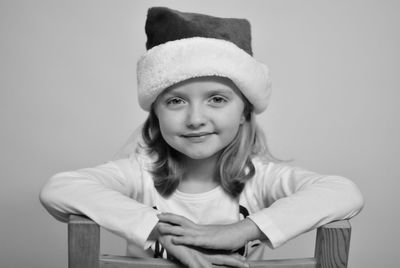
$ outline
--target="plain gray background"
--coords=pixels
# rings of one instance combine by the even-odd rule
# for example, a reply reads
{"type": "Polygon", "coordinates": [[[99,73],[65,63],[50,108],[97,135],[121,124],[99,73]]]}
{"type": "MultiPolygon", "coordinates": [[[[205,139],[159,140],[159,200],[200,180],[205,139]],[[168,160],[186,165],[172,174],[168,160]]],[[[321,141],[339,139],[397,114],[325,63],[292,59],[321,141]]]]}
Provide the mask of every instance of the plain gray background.
{"type": "MultiPolygon", "coordinates": [[[[135,68],[137,59],[145,50],[144,24],[147,8],[151,6],[167,6],[184,11],[190,11],[225,17],[246,17],[252,22],[253,45],[255,57],[269,65],[273,83],[273,95],[268,110],[258,118],[266,132],[271,149],[278,158],[294,159],[292,164],[322,173],[343,175],[353,180],[360,188],[366,200],[366,207],[352,222],[353,229],[350,253],[350,267],[398,267],[399,219],[399,129],[400,6],[398,1],[310,1],[143,1],[60,1],[0,0],[0,7],[0,155],[1,180],[0,197],[0,267],[13,268],[29,267],[34,268],[67,267],[66,225],[55,220],[41,207],[38,197],[41,187],[49,177],[57,172],[96,165],[109,160],[146,116],[137,105],[135,68]]],[[[272,258],[290,256],[312,256],[313,233],[301,237],[270,253],[272,258]]],[[[104,233],[103,251],[124,254],[124,241],[104,233]]]]}

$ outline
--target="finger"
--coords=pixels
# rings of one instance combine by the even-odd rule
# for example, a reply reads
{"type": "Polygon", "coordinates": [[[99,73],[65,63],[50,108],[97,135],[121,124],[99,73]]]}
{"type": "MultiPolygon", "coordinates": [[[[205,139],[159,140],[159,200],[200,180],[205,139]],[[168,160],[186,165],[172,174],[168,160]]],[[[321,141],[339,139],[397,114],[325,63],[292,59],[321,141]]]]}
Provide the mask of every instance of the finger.
{"type": "Polygon", "coordinates": [[[211,268],[213,267],[211,263],[201,254],[192,250],[187,250],[187,248],[181,248],[184,250],[179,250],[176,257],[185,266],[189,268],[211,268]]]}
{"type": "Polygon", "coordinates": [[[162,213],[157,215],[160,221],[165,222],[167,222],[175,225],[188,226],[194,226],[195,224],[193,222],[186,218],[182,216],[176,214],[170,213],[162,213]]]}
{"type": "Polygon", "coordinates": [[[232,254],[228,255],[239,260],[243,262],[246,262],[247,260],[247,258],[237,253],[232,254]]]}
{"type": "Polygon", "coordinates": [[[186,267],[191,268],[203,268],[202,266],[197,259],[192,256],[189,256],[185,254],[177,253],[174,257],[181,263],[186,267]]]}
{"type": "Polygon", "coordinates": [[[172,225],[164,223],[159,223],[158,226],[158,230],[160,234],[165,235],[170,235],[181,236],[186,234],[187,233],[182,227],[174,225],[172,225]]]}
{"type": "Polygon", "coordinates": [[[200,259],[193,256],[192,257],[182,260],[180,260],[182,264],[183,264],[189,268],[206,268],[210,267],[206,265],[209,265],[208,262],[203,262],[205,261],[200,259]]]}
{"type": "Polygon", "coordinates": [[[249,264],[247,263],[245,259],[232,256],[228,255],[207,255],[206,258],[212,263],[216,265],[221,265],[234,267],[241,268],[249,268],[249,264]]]}
{"type": "Polygon", "coordinates": [[[211,268],[213,267],[212,263],[207,260],[206,258],[201,255],[197,255],[196,253],[196,257],[193,259],[196,259],[198,265],[203,268],[211,268]]]}
{"type": "Polygon", "coordinates": [[[235,258],[228,255],[210,255],[209,257],[209,261],[216,265],[223,266],[235,267],[240,268],[249,268],[249,264],[244,260],[235,258]]]}

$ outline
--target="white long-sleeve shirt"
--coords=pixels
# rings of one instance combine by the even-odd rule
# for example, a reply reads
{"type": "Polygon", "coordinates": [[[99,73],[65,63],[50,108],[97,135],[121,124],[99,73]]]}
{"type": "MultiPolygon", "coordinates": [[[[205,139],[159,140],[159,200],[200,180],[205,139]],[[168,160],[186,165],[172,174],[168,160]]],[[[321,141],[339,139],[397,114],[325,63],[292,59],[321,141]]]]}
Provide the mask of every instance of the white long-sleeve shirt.
{"type": "Polygon", "coordinates": [[[161,212],[172,212],[186,217],[199,224],[228,224],[241,220],[239,208],[243,207],[249,212],[249,217],[269,239],[270,246],[275,248],[298,235],[332,221],[354,217],[363,207],[362,195],[354,183],[347,179],[339,176],[327,176],[318,174],[296,167],[264,161],[254,157],[255,174],[247,183],[238,198],[232,198],[219,187],[205,193],[195,194],[184,193],[177,190],[168,198],[164,198],[155,190],[151,173],[147,170],[152,159],[142,154],[137,154],[127,158],[109,162],[100,166],[55,174],[45,185],[40,194],[40,200],[50,214],[60,221],[67,222],[69,214],[84,214],[106,229],[126,239],[128,255],[138,255],[138,249],[146,249],[148,236],[158,221],[157,214],[161,212]]]}

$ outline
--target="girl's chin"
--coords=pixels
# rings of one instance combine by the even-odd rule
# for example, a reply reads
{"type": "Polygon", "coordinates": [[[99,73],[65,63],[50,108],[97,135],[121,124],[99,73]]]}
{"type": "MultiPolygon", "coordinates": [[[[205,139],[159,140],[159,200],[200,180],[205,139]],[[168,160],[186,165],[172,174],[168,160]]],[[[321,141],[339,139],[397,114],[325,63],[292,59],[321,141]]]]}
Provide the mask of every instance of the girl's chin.
{"type": "Polygon", "coordinates": [[[216,157],[217,156],[223,151],[218,147],[219,148],[210,149],[211,146],[216,147],[212,144],[210,145],[194,146],[190,146],[185,144],[181,144],[183,145],[172,147],[174,146],[171,146],[175,151],[179,153],[181,159],[194,160],[204,160],[216,157]]]}
{"type": "Polygon", "coordinates": [[[189,152],[180,152],[183,157],[189,160],[197,160],[197,161],[209,159],[217,156],[219,152],[195,152],[197,153],[189,152]]]}

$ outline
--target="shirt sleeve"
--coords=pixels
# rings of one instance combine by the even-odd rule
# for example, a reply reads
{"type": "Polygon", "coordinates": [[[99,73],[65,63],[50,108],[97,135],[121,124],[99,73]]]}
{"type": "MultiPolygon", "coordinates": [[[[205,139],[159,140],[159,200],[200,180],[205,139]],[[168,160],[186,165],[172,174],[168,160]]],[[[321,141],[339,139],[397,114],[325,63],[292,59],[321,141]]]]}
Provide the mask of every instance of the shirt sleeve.
{"type": "Polygon", "coordinates": [[[269,246],[273,248],[278,247],[287,241],[303,233],[335,220],[347,219],[353,217],[362,209],[364,201],[362,195],[357,187],[352,181],[340,176],[332,176],[322,175],[296,167],[289,166],[271,163],[262,165],[259,161],[256,165],[256,173],[250,184],[250,187],[244,190],[252,191],[259,205],[262,209],[250,215],[249,217],[269,239],[269,246]]]}
{"type": "Polygon", "coordinates": [[[40,192],[40,201],[50,214],[60,221],[67,222],[69,214],[79,214],[87,216],[106,229],[142,247],[145,247],[147,238],[158,221],[157,216],[158,212],[150,206],[140,202],[143,196],[144,183],[141,175],[139,171],[138,163],[129,159],[123,159],[97,166],[98,167],[81,169],[76,171],[59,173],[50,178],[40,192]],[[125,170],[120,168],[125,166],[125,170]]]}

